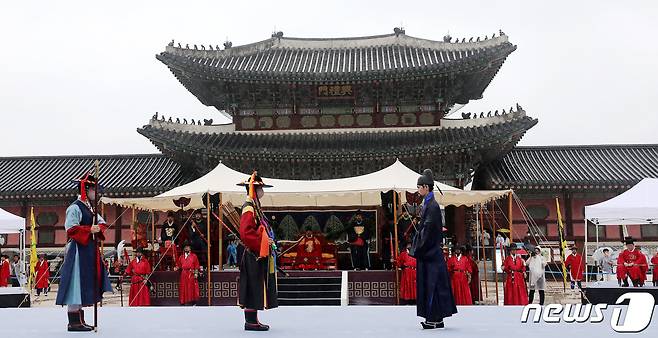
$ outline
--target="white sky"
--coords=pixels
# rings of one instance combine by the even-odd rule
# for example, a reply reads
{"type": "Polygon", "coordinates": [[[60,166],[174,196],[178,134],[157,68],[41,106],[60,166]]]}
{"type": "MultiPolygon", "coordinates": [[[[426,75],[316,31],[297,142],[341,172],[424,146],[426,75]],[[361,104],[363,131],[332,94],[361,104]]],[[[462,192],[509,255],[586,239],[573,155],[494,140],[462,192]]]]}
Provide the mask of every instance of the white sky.
{"type": "Polygon", "coordinates": [[[172,38],[185,44],[222,45],[228,36],[235,46],[268,38],[274,29],[283,31],[285,36],[304,37],[337,37],[387,34],[402,23],[408,35],[439,40],[448,32],[455,38],[490,35],[502,29],[519,48],[508,59],[480,100],[469,103],[461,112],[507,109],[517,102],[541,122],[522,139],[521,145],[628,143],[657,143],[658,112],[653,106],[658,87],[658,44],[655,40],[658,32],[658,4],[654,1],[503,1],[311,1],[107,1],[100,4],[94,1],[21,1],[2,1],[0,11],[0,156],[31,155],[143,153],[157,152],[156,148],[134,130],[147,123],[153,112],[176,117],[221,119],[219,112],[204,106],[178,82],[165,66],[154,58],[172,38]]]}

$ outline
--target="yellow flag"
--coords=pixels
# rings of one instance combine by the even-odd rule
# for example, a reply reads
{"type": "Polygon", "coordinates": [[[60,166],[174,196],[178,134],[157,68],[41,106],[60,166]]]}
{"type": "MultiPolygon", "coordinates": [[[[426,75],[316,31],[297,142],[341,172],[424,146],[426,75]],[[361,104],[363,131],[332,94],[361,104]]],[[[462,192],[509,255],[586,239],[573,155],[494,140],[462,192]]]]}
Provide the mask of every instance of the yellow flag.
{"type": "Polygon", "coordinates": [[[566,253],[567,243],[565,237],[565,232],[564,225],[562,221],[561,212],[559,202],[559,200],[556,196],[556,203],[558,223],[559,228],[560,246],[560,251],[562,263],[563,286],[566,290],[567,276],[566,267],[564,263],[566,259],[566,253]]]}
{"type": "Polygon", "coordinates": [[[36,225],[34,213],[34,209],[32,206],[30,215],[31,231],[31,238],[30,261],[30,272],[28,282],[28,290],[31,290],[33,284],[35,280],[35,268],[38,261],[36,246],[36,233],[35,231],[36,225]]]}

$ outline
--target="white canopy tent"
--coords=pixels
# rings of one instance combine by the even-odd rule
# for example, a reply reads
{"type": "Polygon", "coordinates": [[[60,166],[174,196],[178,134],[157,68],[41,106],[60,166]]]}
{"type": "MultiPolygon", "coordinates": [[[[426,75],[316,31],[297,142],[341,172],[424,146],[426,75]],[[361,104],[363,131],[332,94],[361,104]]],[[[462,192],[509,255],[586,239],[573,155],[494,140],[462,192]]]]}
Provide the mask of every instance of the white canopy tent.
{"type": "MultiPolygon", "coordinates": [[[[400,192],[407,191],[416,191],[416,184],[419,174],[404,165],[399,160],[388,167],[370,174],[347,178],[324,180],[289,180],[262,178],[267,183],[274,186],[268,189],[261,203],[264,207],[338,206],[377,205],[381,203],[381,192],[393,190],[400,192]]],[[[198,179],[154,197],[146,198],[103,198],[102,203],[119,205],[124,207],[148,210],[173,210],[177,208],[173,201],[181,197],[191,198],[188,208],[203,208],[202,198],[205,193],[222,193],[222,201],[229,201],[238,206],[244,202],[245,188],[235,184],[246,180],[250,175],[233,170],[221,163],[211,171],[198,179]]],[[[510,190],[486,191],[465,191],[436,181],[434,186],[439,188],[444,194],[434,193],[440,205],[473,205],[487,202],[507,195],[510,190]]]]}
{"type": "Polygon", "coordinates": [[[17,234],[19,237],[18,252],[23,267],[25,267],[26,257],[26,242],[25,219],[10,213],[0,208],[0,238],[0,247],[4,247],[7,243],[3,242],[6,240],[6,235],[13,234],[17,234]]]}
{"type": "Polygon", "coordinates": [[[4,209],[0,209],[0,234],[11,234],[24,233],[25,229],[25,219],[21,217],[17,216],[6,211],[4,209]]]}
{"type": "MultiPolygon", "coordinates": [[[[589,221],[596,225],[596,250],[599,246],[599,236],[598,225],[617,225],[624,226],[624,234],[626,234],[625,225],[631,225],[654,224],[658,227],[658,179],[654,178],[645,178],[627,191],[615,197],[600,203],[588,206],[585,206],[585,225],[589,221]]],[[[588,241],[588,228],[586,225],[585,230],[585,246],[587,255],[588,241]]]]}
{"type": "Polygon", "coordinates": [[[615,197],[603,202],[585,207],[585,218],[595,224],[602,225],[619,225],[642,224],[658,224],[658,179],[654,178],[645,178],[637,184],[627,191],[615,197]]]}

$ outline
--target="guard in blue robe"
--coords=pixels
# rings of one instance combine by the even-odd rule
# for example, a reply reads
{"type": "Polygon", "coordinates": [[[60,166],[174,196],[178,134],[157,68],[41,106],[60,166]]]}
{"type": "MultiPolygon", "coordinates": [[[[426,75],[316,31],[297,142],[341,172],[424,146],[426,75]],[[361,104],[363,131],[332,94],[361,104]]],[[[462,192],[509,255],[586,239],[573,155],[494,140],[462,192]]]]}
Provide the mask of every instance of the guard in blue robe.
{"type": "Polygon", "coordinates": [[[102,217],[97,215],[97,225],[94,225],[93,204],[96,197],[95,192],[96,179],[88,174],[78,181],[78,186],[81,196],[67,208],[66,213],[65,227],[69,240],[66,247],[66,252],[63,265],[61,269],[61,277],[56,301],[56,305],[67,305],[69,323],[67,331],[92,331],[93,327],[85,323],[83,307],[93,305],[101,300],[104,292],[111,292],[112,288],[108,277],[108,273],[98,249],[98,243],[104,239],[104,232],[107,226],[102,217]]]}
{"type": "Polygon", "coordinates": [[[458,312],[454,301],[449,274],[442,250],[443,234],[442,235],[443,220],[440,208],[434,197],[434,180],[431,170],[426,169],[418,180],[417,184],[419,193],[424,198],[421,210],[421,219],[417,227],[417,231],[414,237],[410,254],[417,259],[417,315],[426,319],[421,324],[424,329],[433,329],[445,327],[443,319],[458,312]]]}

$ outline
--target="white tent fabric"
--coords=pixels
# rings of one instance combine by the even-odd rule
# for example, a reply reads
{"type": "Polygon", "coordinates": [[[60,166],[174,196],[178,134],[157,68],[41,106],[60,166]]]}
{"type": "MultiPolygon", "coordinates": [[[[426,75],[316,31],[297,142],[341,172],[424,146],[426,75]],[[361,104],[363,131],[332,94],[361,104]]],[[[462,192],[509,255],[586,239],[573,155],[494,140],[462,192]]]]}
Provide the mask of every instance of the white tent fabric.
{"type": "Polygon", "coordinates": [[[626,225],[649,224],[658,224],[658,179],[654,178],[645,178],[637,184],[627,191],[613,198],[603,202],[585,207],[585,218],[593,223],[601,225],[626,225]]]}
{"type": "MultiPolygon", "coordinates": [[[[399,192],[416,190],[416,182],[419,174],[403,165],[399,160],[390,166],[370,174],[348,178],[325,180],[287,180],[266,178],[262,179],[275,187],[266,189],[266,194],[260,203],[265,207],[303,207],[314,206],[318,207],[333,206],[376,205],[381,203],[380,192],[394,190],[399,192]]],[[[186,208],[203,208],[202,195],[207,192],[212,194],[221,192],[223,201],[229,201],[238,206],[242,204],[245,198],[245,188],[235,184],[246,180],[249,175],[234,170],[221,163],[207,174],[198,179],[151,198],[102,198],[103,203],[150,210],[170,210],[178,208],[172,202],[181,197],[191,198],[191,202],[186,208]]],[[[441,205],[471,205],[497,198],[506,195],[508,191],[465,191],[436,181],[435,186],[441,189],[444,194],[434,193],[441,205]]]]}
{"type": "Polygon", "coordinates": [[[21,217],[12,214],[0,208],[0,234],[5,234],[20,233],[25,230],[25,219],[21,217]]]}

